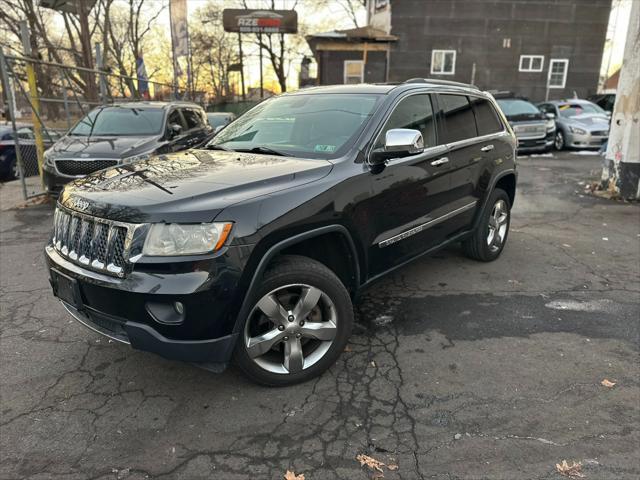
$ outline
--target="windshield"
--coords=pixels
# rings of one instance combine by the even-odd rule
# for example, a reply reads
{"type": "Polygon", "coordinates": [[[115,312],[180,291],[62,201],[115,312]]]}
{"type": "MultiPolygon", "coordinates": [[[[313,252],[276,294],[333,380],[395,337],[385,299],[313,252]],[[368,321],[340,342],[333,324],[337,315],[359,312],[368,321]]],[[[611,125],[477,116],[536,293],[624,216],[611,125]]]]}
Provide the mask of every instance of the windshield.
{"type": "Polygon", "coordinates": [[[160,134],[163,126],[164,110],[157,108],[138,108],[118,106],[96,108],[78,122],[68,134],[75,136],[139,136],[160,134]]]}
{"type": "Polygon", "coordinates": [[[229,123],[230,123],[231,119],[229,115],[225,115],[207,114],[207,118],[210,125],[213,127],[223,126],[229,123]]]}
{"type": "Polygon", "coordinates": [[[286,155],[326,159],[338,156],[351,145],[373,112],[381,97],[377,95],[365,94],[296,94],[298,95],[275,97],[262,103],[240,117],[219,133],[208,146],[234,150],[271,149],[286,155]]]}
{"type": "Polygon", "coordinates": [[[602,108],[595,104],[589,103],[577,103],[575,104],[563,104],[558,106],[559,112],[562,117],[568,118],[583,114],[607,114],[602,108]]]}
{"type": "Polygon", "coordinates": [[[530,102],[520,99],[498,99],[497,101],[504,114],[507,116],[528,115],[535,114],[539,114],[540,110],[530,102]]]}

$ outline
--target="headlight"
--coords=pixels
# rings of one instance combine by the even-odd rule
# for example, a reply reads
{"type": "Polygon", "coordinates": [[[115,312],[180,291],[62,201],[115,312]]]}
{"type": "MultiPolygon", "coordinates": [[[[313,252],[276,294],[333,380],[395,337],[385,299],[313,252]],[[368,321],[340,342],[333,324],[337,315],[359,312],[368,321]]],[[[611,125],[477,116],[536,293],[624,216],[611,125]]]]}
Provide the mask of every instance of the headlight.
{"type": "Polygon", "coordinates": [[[587,131],[581,128],[575,127],[570,126],[569,129],[571,132],[576,134],[583,135],[587,134],[587,131]]]}
{"type": "Polygon", "coordinates": [[[556,127],[555,120],[551,119],[548,119],[546,123],[546,131],[549,132],[553,131],[556,127]]]}
{"type": "Polygon", "coordinates": [[[143,249],[143,255],[156,256],[191,255],[214,252],[220,249],[227,239],[232,227],[232,223],[218,223],[194,224],[153,224],[148,233],[143,249]]]}
{"type": "Polygon", "coordinates": [[[123,158],[122,160],[122,164],[130,164],[130,163],[148,159],[151,155],[151,153],[144,153],[142,154],[136,155],[128,157],[123,158]]]}
{"type": "Polygon", "coordinates": [[[51,154],[52,149],[50,148],[45,151],[43,157],[44,163],[45,165],[53,167],[54,162],[52,152],[51,154]]]}

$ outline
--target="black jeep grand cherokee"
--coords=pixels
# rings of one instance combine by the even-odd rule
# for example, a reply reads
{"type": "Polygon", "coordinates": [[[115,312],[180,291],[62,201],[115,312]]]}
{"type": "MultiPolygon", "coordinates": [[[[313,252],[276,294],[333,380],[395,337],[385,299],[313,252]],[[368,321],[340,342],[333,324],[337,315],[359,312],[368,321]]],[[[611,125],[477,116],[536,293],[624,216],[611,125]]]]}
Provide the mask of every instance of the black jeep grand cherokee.
{"type": "Polygon", "coordinates": [[[306,380],[329,368],[344,349],[353,321],[352,298],[364,287],[392,269],[453,242],[462,242],[469,257],[486,262],[498,258],[506,242],[516,183],[514,135],[491,96],[464,84],[418,79],[398,85],[367,85],[320,87],[280,96],[263,102],[224,129],[206,148],[165,155],[95,173],[66,187],[58,201],[53,236],[45,250],[54,292],[71,315],[87,327],[133,347],[218,370],[232,358],[250,378],[267,385],[286,385],[306,380]]]}

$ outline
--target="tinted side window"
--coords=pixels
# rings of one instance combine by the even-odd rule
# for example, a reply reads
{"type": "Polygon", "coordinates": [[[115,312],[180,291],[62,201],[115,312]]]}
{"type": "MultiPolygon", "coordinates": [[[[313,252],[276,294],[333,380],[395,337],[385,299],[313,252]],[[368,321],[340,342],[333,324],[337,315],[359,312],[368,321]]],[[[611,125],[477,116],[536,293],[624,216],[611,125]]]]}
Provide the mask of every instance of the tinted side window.
{"type": "Polygon", "coordinates": [[[430,147],[435,145],[435,129],[434,116],[429,94],[419,94],[410,96],[402,100],[395,108],[384,127],[379,135],[374,148],[378,148],[383,146],[386,132],[391,129],[400,128],[419,130],[422,134],[424,141],[425,148],[430,147]]]}
{"type": "Polygon", "coordinates": [[[204,126],[202,118],[197,110],[190,109],[184,109],[183,114],[187,125],[187,129],[189,130],[197,128],[203,128],[204,126]]]}
{"type": "Polygon", "coordinates": [[[499,132],[503,130],[503,127],[495,110],[491,102],[485,99],[471,97],[475,116],[478,133],[481,136],[499,132]]]}
{"type": "Polygon", "coordinates": [[[443,115],[444,127],[444,132],[440,143],[450,143],[470,138],[477,136],[475,120],[471,105],[466,96],[460,95],[438,94],[438,100],[443,115]]]}

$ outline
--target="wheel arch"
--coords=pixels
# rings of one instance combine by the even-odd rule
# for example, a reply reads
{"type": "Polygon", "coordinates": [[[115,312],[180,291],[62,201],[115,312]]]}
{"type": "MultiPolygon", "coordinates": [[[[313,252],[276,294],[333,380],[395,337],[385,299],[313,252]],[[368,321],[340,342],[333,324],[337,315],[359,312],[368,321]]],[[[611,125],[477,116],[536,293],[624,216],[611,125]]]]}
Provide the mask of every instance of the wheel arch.
{"type": "Polygon", "coordinates": [[[288,254],[303,255],[321,262],[335,273],[343,282],[347,279],[345,286],[352,296],[356,293],[360,285],[360,261],[354,240],[347,228],[342,225],[335,224],[325,226],[297,234],[271,245],[260,258],[248,284],[247,288],[242,299],[242,303],[235,321],[234,333],[239,332],[244,319],[248,314],[251,307],[250,300],[258,286],[260,280],[269,266],[279,255],[288,254]],[[331,257],[332,253],[323,256],[320,249],[315,248],[320,243],[330,242],[334,245],[341,245],[340,253],[347,253],[349,257],[348,269],[336,269],[335,256],[327,263],[327,257],[331,257]]]}
{"type": "Polygon", "coordinates": [[[494,177],[482,200],[482,208],[479,209],[476,215],[473,226],[474,231],[477,228],[484,212],[492,192],[497,188],[504,189],[509,197],[511,208],[515,200],[517,177],[517,172],[513,169],[502,171],[502,172],[494,177]]]}

